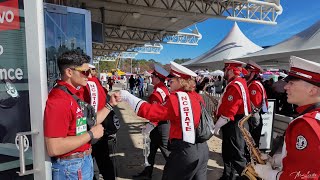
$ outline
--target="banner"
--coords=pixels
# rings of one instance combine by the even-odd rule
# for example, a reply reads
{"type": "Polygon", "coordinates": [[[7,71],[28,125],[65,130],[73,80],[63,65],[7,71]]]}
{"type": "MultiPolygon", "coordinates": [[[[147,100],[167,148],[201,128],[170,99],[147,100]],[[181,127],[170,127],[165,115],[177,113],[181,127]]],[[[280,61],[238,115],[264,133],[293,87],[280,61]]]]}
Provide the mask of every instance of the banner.
{"type": "Polygon", "coordinates": [[[18,0],[7,0],[3,1],[4,0],[0,1],[0,31],[20,29],[20,22],[19,11],[18,0]]]}

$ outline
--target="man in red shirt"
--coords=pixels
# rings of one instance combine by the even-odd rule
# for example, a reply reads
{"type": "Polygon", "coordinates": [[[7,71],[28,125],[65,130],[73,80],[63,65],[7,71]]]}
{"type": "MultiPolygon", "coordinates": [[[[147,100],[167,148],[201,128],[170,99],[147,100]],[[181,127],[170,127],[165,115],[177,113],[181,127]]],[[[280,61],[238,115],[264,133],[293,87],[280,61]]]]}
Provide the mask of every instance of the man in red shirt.
{"type": "Polygon", "coordinates": [[[89,130],[87,130],[87,117],[84,116],[84,111],[86,107],[83,101],[81,86],[86,86],[88,80],[89,70],[88,62],[90,61],[90,57],[76,51],[67,51],[58,58],[58,66],[61,73],[61,80],[57,81],[58,86],[52,89],[49,94],[44,115],[44,134],[48,155],[52,157],[52,175],[53,179],[93,179],[93,168],[91,154],[91,148],[90,141],[95,138],[98,139],[103,135],[103,126],[100,124],[113,108],[111,107],[117,104],[116,95],[111,96],[110,103],[107,103],[104,108],[91,118],[95,119],[96,125],[89,130]],[[58,87],[65,87],[65,91],[64,89],[58,87]]]}
{"type": "MultiPolygon", "coordinates": [[[[133,177],[136,179],[151,179],[152,175],[153,168],[157,151],[160,147],[160,149],[165,159],[167,159],[169,155],[169,152],[167,148],[169,138],[169,134],[170,126],[169,121],[160,121],[158,122],[153,122],[152,121],[151,126],[156,126],[150,133],[150,155],[149,153],[148,160],[149,166],[146,166],[144,170],[136,176],[133,177]]],[[[166,99],[169,95],[170,94],[167,88],[164,83],[165,80],[169,74],[167,71],[160,66],[156,64],[154,64],[154,71],[153,71],[151,76],[154,87],[153,93],[149,96],[148,102],[152,104],[160,104],[164,103],[166,99]]],[[[147,124],[147,126],[149,125],[151,124],[147,124]]]]}
{"type": "Polygon", "coordinates": [[[284,144],[281,156],[277,156],[269,159],[266,165],[262,165],[258,164],[254,166],[255,172],[263,179],[272,180],[281,179],[279,180],[298,179],[311,179],[318,180],[320,177],[320,102],[320,64],[297,57],[291,56],[290,70],[289,75],[285,79],[288,83],[284,87],[287,94],[288,102],[294,104],[298,105],[297,111],[300,113],[298,117],[291,122],[286,130],[284,144]],[[274,166],[280,167],[280,169],[273,169],[274,166]]]}
{"type": "Polygon", "coordinates": [[[228,80],[228,84],[225,91],[220,99],[216,114],[218,120],[215,125],[214,133],[218,136],[220,128],[222,129],[222,155],[224,163],[224,169],[223,176],[219,179],[224,180],[232,180],[236,179],[236,171],[240,175],[246,166],[247,162],[245,155],[245,142],[242,135],[238,125],[239,120],[251,113],[250,98],[248,90],[246,80],[239,76],[243,71],[242,65],[245,64],[242,62],[229,60],[231,61],[225,61],[225,73],[224,77],[228,80]]]}
{"type": "Polygon", "coordinates": [[[245,67],[248,72],[248,73],[245,77],[247,81],[251,104],[252,109],[260,109],[259,111],[252,116],[248,122],[249,122],[249,131],[251,135],[254,140],[257,147],[259,147],[260,140],[263,124],[261,114],[267,113],[268,111],[267,97],[265,89],[262,84],[260,80],[261,79],[259,73],[263,73],[263,70],[259,65],[252,61],[249,61],[245,67]]]}

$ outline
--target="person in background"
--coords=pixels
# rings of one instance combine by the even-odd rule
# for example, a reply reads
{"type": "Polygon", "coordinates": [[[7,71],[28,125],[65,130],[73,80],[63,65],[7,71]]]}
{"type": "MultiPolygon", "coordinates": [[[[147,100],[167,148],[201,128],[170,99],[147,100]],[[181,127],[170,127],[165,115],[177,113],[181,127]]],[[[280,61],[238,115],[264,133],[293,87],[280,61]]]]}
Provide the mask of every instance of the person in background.
{"type": "MultiPolygon", "coordinates": [[[[156,126],[150,133],[150,153],[148,157],[148,163],[151,165],[146,167],[143,171],[134,177],[134,179],[151,179],[157,151],[159,148],[166,161],[169,155],[168,145],[170,125],[169,121],[160,121],[158,122],[152,122],[152,126],[156,126]]],[[[169,74],[167,71],[160,66],[154,63],[154,69],[151,75],[152,81],[153,86],[154,84],[154,90],[147,101],[151,104],[161,104],[165,102],[170,93],[166,86],[164,84],[165,80],[169,74]]]]}
{"type": "Polygon", "coordinates": [[[129,79],[129,86],[131,94],[134,94],[134,89],[136,82],[136,81],[133,76],[132,74],[129,79]]]}
{"type": "Polygon", "coordinates": [[[100,74],[100,80],[102,84],[102,85],[104,88],[107,84],[107,75],[106,70],[103,70],[100,74]]]}
{"type": "Polygon", "coordinates": [[[223,81],[221,76],[219,75],[217,80],[214,82],[215,92],[217,94],[222,94],[223,92],[223,81]]]}
{"type": "Polygon", "coordinates": [[[268,111],[268,100],[265,89],[264,88],[262,84],[260,79],[261,79],[259,74],[263,72],[263,70],[259,65],[252,61],[249,61],[246,66],[245,68],[248,72],[248,73],[245,77],[246,81],[247,79],[248,88],[250,96],[251,106],[252,109],[259,109],[259,111],[252,116],[248,122],[249,122],[249,131],[251,135],[255,142],[257,148],[258,147],[259,148],[261,133],[263,125],[263,122],[261,114],[267,113],[268,111]]]}
{"type": "Polygon", "coordinates": [[[139,97],[142,98],[144,97],[144,80],[139,74],[138,79],[138,85],[137,88],[138,86],[139,97]]]}
{"type": "Polygon", "coordinates": [[[299,116],[291,122],[286,130],[284,144],[281,155],[270,157],[265,165],[257,164],[253,166],[256,172],[262,179],[273,180],[304,179],[311,179],[318,180],[320,177],[320,120],[320,64],[315,62],[306,60],[295,56],[291,56],[290,61],[290,70],[289,74],[284,80],[288,82],[284,88],[287,93],[288,102],[294,104],[298,105],[297,111],[299,112],[299,116]],[[281,167],[278,169],[273,169],[273,167],[281,167]]]}
{"type": "Polygon", "coordinates": [[[240,75],[243,71],[242,65],[246,63],[238,61],[230,60],[225,62],[225,71],[224,76],[229,82],[221,98],[217,109],[216,116],[218,120],[215,125],[214,134],[219,135],[220,127],[222,130],[222,155],[224,163],[224,169],[223,174],[220,180],[228,180],[241,179],[241,177],[237,177],[236,172],[240,175],[246,166],[247,162],[245,155],[245,149],[246,145],[238,124],[239,120],[251,113],[250,98],[248,88],[245,79],[241,78],[240,75]]]}
{"type": "MultiPolygon", "coordinates": [[[[110,157],[109,153],[108,138],[109,134],[104,133],[104,134],[96,143],[92,145],[92,155],[94,158],[98,167],[98,171],[102,175],[104,179],[113,180],[115,179],[114,168],[113,163],[110,157]]],[[[97,112],[102,109],[103,109],[107,99],[107,95],[105,92],[105,88],[100,84],[99,80],[95,76],[95,66],[89,64],[90,72],[91,72],[88,78],[87,86],[85,86],[84,91],[84,101],[90,104],[94,107],[95,111],[96,112],[97,112]]],[[[99,180],[99,173],[92,179],[96,179],[99,180]]],[[[112,111],[113,115],[115,114],[112,111]]]]}
{"type": "Polygon", "coordinates": [[[50,91],[46,104],[44,115],[44,132],[45,142],[48,154],[51,158],[52,166],[52,176],[53,180],[60,179],[87,179],[89,180],[93,178],[93,164],[91,154],[91,146],[90,141],[102,137],[104,129],[101,124],[104,119],[118,102],[117,94],[112,95],[109,102],[95,115],[91,117],[86,117],[83,110],[87,108],[83,103],[83,88],[78,88],[87,84],[89,73],[89,65],[90,57],[76,51],[67,51],[58,58],[58,66],[61,73],[61,80],[57,80],[57,86],[50,91]],[[91,118],[95,119],[96,125],[89,130],[87,128],[87,119],[91,118]],[[75,96],[80,100],[79,104],[73,96],[75,96]],[[65,87],[65,91],[61,88],[58,87],[65,87]]]}
{"type": "Polygon", "coordinates": [[[129,92],[122,90],[120,92],[122,100],[127,102],[130,106],[136,112],[138,116],[143,117],[151,121],[151,122],[170,121],[169,143],[168,148],[171,152],[166,162],[163,173],[162,180],[176,180],[184,179],[203,180],[207,179],[207,168],[209,148],[206,142],[200,143],[195,141],[195,128],[197,128],[199,124],[201,113],[201,108],[200,101],[203,102],[202,96],[195,92],[195,78],[197,75],[192,71],[174,62],[171,62],[170,78],[172,77],[169,83],[170,85],[170,94],[165,102],[161,104],[150,104],[130,94],[129,92]]]}
{"type": "Polygon", "coordinates": [[[112,88],[115,81],[114,80],[112,77],[109,77],[108,79],[109,91],[112,91],[112,88]]]}

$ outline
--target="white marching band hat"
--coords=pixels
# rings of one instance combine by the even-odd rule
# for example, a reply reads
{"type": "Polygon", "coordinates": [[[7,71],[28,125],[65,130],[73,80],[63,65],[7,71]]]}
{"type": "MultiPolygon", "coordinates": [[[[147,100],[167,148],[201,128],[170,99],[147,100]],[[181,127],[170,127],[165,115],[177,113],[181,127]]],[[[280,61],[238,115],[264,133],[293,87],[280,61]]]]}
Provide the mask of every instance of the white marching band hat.
{"type": "Polygon", "coordinates": [[[152,73],[153,74],[163,79],[166,79],[169,74],[164,68],[157,64],[154,64],[154,69],[152,73]]]}
{"type": "Polygon", "coordinates": [[[90,64],[89,63],[89,68],[92,69],[96,68],[94,65],[90,64]]]}
{"type": "Polygon", "coordinates": [[[226,60],[224,61],[225,67],[233,66],[231,67],[242,67],[240,66],[247,64],[245,63],[240,61],[234,60],[226,60]]]}
{"type": "Polygon", "coordinates": [[[296,79],[300,79],[320,87],[320,64],[312,61],[306,60],[302,58],[294,56],[291,56],[290,59],[290,70],[287,77],[283,80],[288,81],[296,79]]]}
{"type": "Polygon", "coordinates": [[[189,69],[183,66],[172,61],[170,63],[170,75],[168,76],[173,77],[177,77],[187,79],[194,77],[197,77],[198,75],[196,73],[189,69]]]}

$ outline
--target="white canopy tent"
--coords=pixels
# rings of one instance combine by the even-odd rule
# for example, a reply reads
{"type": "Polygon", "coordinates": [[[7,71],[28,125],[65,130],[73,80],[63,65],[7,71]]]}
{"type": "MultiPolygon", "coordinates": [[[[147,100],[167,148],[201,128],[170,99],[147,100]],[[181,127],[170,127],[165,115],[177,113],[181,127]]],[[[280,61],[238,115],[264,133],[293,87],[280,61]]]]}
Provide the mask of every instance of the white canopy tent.
{"type": "Polygon", "coordinates": [[[220,70],[216,70],[212,72],[210,72],[210,75],[215,76],[222,76],[223,77],[224,76],[224,72],[220,70]]]}
{"type": "Polygon", "coordinates": [[[258,51],[263,49],[261,47],[255,44],[246,37],[239,28],[236,22],[226,37],[210,50],[207,52],[190,61],[181,64],[191,69],[206,68],[222,69],[223,67],[223,61],[225,60],[232,59],[236,59],[244,55],[258,51]]]}
{"type": "Polygon", "coordinates": [[[314,25],[295,35],[290,38],[279,43],[275,45],[252,54],[247,55],[237,59],[237,60],[246,62],[251,60],[256,62],[263,67],[268,68],[275,67],[277,68],[288,69],[290,56],[292,55],[307,59],[316,62],[320,62],[320,20],[314,24],[314,25]]]}

